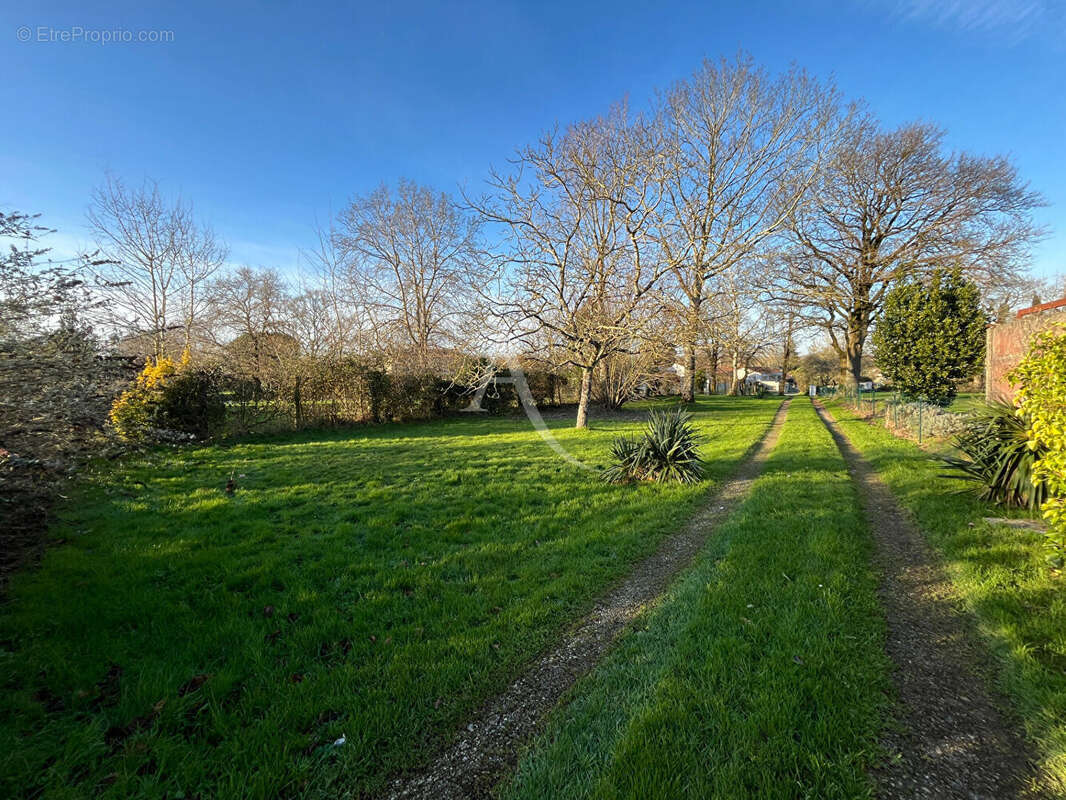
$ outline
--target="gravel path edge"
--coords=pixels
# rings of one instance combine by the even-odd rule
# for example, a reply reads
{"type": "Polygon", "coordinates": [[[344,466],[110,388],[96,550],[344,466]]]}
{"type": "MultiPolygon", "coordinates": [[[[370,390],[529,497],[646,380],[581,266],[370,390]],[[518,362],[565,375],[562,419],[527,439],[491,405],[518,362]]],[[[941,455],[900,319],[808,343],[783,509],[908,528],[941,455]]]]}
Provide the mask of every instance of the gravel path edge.
{"type": "Polygon", "coordinates": [[[1017,724],[1000,710],[1009,705],[989,688],[989,655],[977,637],[973,621],[963,609],[957,592],[922,535],[881,478],[823,406],[815,400],[815,409],[837,444],[857,488],[876,545],[875,566],[880,576],[879,598],[887,620],[886,650],[894,666],[893,681],[897,698],[893,722],[881,742],[892,757],[872,771],[879,797],[883,800],[926,798],[966,798],[970,800],[997,800],[1045,797],[1039,787],[1039,773],[1017,724]]]}
{"type": "Polygon", "coordinates": [[[426,767],[394,777],[382,796],[391,800],[481,798],[492,797],[494,787],[516,764],[520,747],[539,730],[547,714],[573,685],[599,663],[628,624],[649,604],[660,598],[676,575],[693,561],[715,530],[740,504],[763,469],[783,427],[791,400],[783,400],[768,428],[738,466],[732,477],[720,486],[679,532],[666,537],[657,549],[596,602],[592,610],[553,647],[534,661],[504,692],[485,703],[462,730],[456,739],[426,767]]]}

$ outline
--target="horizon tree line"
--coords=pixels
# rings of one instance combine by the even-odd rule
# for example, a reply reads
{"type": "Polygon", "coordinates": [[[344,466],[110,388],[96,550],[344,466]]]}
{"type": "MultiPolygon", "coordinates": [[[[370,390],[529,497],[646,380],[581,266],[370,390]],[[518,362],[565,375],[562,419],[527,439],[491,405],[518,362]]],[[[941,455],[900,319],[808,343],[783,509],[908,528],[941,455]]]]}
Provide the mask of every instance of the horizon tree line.
{"type": "Polygon", "coordinates": [[[490,169],[483,191],[453,195],[406,180],[356,196],[318,236],[318,249],[307,255],[308,268],[292,288],[277,270],[227,266],[228,248],[183,199],[168,200],[152,180],[133,188],[111,174],[93,194],[87,217],[98,247],[99,290],[108,297],[113,327],[142,338],[154,358],[188,349],[207,352],[242,336],[256,359],[288,338],[307,353],[371,353],[390,369],[454,374],[484,357],[518,353],[577,376],[576,427],[586,427],[592,397],[615,405],[666,361],[680,363],[682,400],[694,399],[699,359],[716,375],[725,366],[735,393],[743,371],[758,359],[779,360],[783,376],[795,365],[796,339],[816,333],[832,347],[840,374],[857,384],[868,337],[890,288],[947,266],[980,285],[990,308],[1001,306],[1028,286],[1024,275],[1031,248],[1043,233],[1031,215],[1044,201],[1020,177],[1010,159],[947,151],[942,128],[915,122],[887,130],[863,105],[845,102],[836,87],[794,67],[776,76],[743,56],[707,62],[636,111],[623,101],[596,118],[552,128],[516,152],[506,169],[490,169]]]}

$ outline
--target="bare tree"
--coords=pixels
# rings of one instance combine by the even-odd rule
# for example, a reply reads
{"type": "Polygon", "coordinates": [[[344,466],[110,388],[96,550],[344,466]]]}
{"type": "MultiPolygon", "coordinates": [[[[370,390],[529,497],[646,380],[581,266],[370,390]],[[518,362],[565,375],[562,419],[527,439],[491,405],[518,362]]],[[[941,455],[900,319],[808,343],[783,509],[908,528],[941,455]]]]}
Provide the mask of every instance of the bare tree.
{"type": "Polygon", "coordinates": [[[800,357],[796,370],[799,376],[807,385],[824,386],[830,385],[839,374],[839,357],[831,347],[820,347],[812,350],[800,357]]]}
{"type": "Polygon", "coordinates": [[[432,350],[454,345],[456,327],[482,278],[478,218],[459,208],[447,195],[408,181],[401,181],[394,191],[384,186],[364,197],[357,198],[341,213],[334,241],[347,266],[349,282],[364,308],[382,347],[412,353],[415,367],[425,371],[433,366],[432,350]]]}
{"type": "Polygon", "coordinates": [[[756,356],[766,352],[775,344],[776,334],[773,315],[760,301],[756,267],[751,262],[735,264],[715,281],[715,291],[711,298],[714,308],[712,334],[719,348],[719,357],[728,358],[731,375],[728,395],[739,394],[744,381],[756,356]]]}
{"type": "Polygon", "coordinates": [[[799,206],[788,227],[792,248],[784,262],[788,298],[805,309],[810,319],[824,329],[840,358],[842,371],[857,383],[862,373],[862,355],[868,332],[889,287],[904,278],[943,265],[958,266],[984,285],[1013,277],[1028,255],[1030,246],[1042,233],[1032,222],[1029,212],[1043,201],[1019,179],[1016,168],[1007,158],[943,152],[943,130],[918,122],[885,133],[869,118],[854,122],[818,182],[813,200],[799,206]]]}
{"type": "Polygon", "coordinates": [[[324,229],[320,227],[316,229],[317,245],[313,250],[301,252],[307,270],[310,287],[305,289],[305,294],[314,293],[313,307],[316,318],[328,312],[330,318],[329,351],[335,354],[365,353],[369,348],[370,327],[363,308],[351,291],[347,262],[337,246],[339,235],[335,228],[324,229]]]}
{"type": "Polygon", "coordinates": [[[490,197],[473,203],[487,221],[502,228],[507,250],[506,293],[498,305],[518,343],[530,351],[548,341],[563,348],[568,363],[581,371],[576,427],[586,428],[593,370],[605,359],[628,348],[650,316],[644,309],[665,269],[649,234],[649,221],[661,196],[656,192],[654,161],[657,155],[649,146],[645,128],[620,106],[602,118],[544,134],[536,145],[519,150],[514,174],[492,173],[490,197]]]}
{"type": "Polygon", "coordinates": [[[287,313],[291,302],[288,289],[277,270],[243,266],[215,280],[210,289],[211,319],[216,343],[229,347],[242,363],[233,365],[236,371],[243,371],[260,379],[265,379],[277,357],[277,348],[288,348],[291,338],[287,313]]]}
{"type": "Polygon", "coordinates": [[[657,222],[664,255],[670,265],[680,307],[678,334],[684,358],[683,400],[693,401],[696,354],[711,278],[752,255],[767,238],[779,231],[807,194],[841,128],[836,91],[795,68],[774,79],[746,57],[734,61],[705,62],[690,79],[679,82],[663,96],[657,115],[665,196],[657,222]]]}
{"type": "Polygon", "coordinates": [[[781,377],[778,394],[783,396],[786,391],[786,384],[790,370],[796,365],[796,349],[795,340],[797,317],[795,309],[787,305],[780,310],[780,317],[782,321],[780,341],[781,365],[781,377]]]}
{"type": "Polygon", "coordinates": [[[637,333],[634,338],[598,364],[593,374],[592,387],[592,400],[606,409],[617,410],[644,390],[658,393],[668,383],[672,383],[675,375],[671,369],[676,357],[672,337],[673,331],[656,313],[651,319],[643,321],[636,329],[637,333]]]}
{"type": "Polygon", "coordinates": [[[131,333],[149,335],[156,358],[167,355],[172,331],[183,330],[184,347],[190,343],[193,327],[204,307],[203,286],[225,261],[226,250],[210,229],[199,225],[194,218],[191,206],[179,199],[172,203],[163,197],[156,182],[146,179],[140,187],[132,188],[113,175],[108,175],[103,185],[94,191],[87,215],[89,224],[107,264],[103,280],[115,298],[115,321],[131,333]]]}
{"type": "Polygon", "coordinates": [[[210,298],[207,291],[208,283],[222,267],[228,254],[228,249],[219,241],[211,228],[198,225],[187,216],[181,229],[175,255],[180,279],[178,287],[178,299],[181,311],[185,350],[192,350],[194,337],[210,302],[210,298]]]}
{"type": "Polygon", "coordinates": [[[1007,276],[991,285],[982,286],[982,301],[985,310],[993,321],[1000,323],[1006,322],[1018,309],[1060,299],[1066,296],[1066,276],[1045,277],[1022,273],[1014,276],[1007,276]]]}

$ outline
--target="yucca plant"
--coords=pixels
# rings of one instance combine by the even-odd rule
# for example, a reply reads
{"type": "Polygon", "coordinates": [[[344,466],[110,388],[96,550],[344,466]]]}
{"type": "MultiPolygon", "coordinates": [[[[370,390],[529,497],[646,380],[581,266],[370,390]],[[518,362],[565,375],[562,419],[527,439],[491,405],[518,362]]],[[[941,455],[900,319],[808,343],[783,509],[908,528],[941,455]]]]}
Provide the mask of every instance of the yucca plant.
{"type": "Polygon", "coordinates": [[[691,415],[679,408],[673,411],[652,411],[645,432],[638,438],[623,436],[615,439],[611,447],[612,465],[602,472],[603,480],[613,483],[625,483],[635,481],[675,482],[689,484],[699,482],[703,476],[703,463],[698,452],[699,437],[691,423],[691,415]]]}
{"type": "Polygon", "coordinates": [[[603,480],[610,483],[626,483],[636,479],[636,475],[639,471],[639,462],[641,455],[642,441],[639,437],[621,436],[614,439],[611,445],[611,465],[600,474],[603,480]]]}
{"type": "Polygon", "coordinates": [[[975,483],[979,498],[1005,506],[1037,510],[1047,497],[1045,484],[1032,482],[1033,465],[1042,453],[1031,448],[1027,434],[1027,420],[1011,405],[1001,401],[995,401],[972,413],[963,431],[955,437],[954,444],[962,455],[941,457],[951,469],[947,476],[975,483]]]}

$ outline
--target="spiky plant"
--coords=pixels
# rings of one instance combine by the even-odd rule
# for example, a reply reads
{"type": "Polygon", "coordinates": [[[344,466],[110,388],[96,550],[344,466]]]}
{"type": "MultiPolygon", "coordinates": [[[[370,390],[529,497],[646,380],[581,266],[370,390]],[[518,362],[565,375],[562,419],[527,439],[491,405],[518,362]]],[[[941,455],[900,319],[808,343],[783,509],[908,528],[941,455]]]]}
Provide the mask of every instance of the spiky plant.
{"type": "Polygon", "coordinates": [[[691,423],[691,415],[679,408],[672,411],[652,411],[646,429],[640,438],[619,437],[612,443],[611,452],[613,464],[601,474],[606,482],[619,483],[648,480],[662,483],[673,482],[690,484],[699,482],[703,477],[703,463],[698,452],[699,437],[691,423]]]}
{"type": "Polygon", "coordinates": [[[610,450],[612,464],[601,473],[602,480],[611,483],[627,483],[637,479],[636,476],[639,471],[639,462],[642,446],[642,439],[628,436],[620,436],[613,440],[610,450]]]}
{"type": "Polygon", "coordinates": [[[946,476],[974,483],[980,498],[1000,505],[1035,510],[1046,500],[1046,487],[1043,483],[1033,484],[1032,479],[1033,465],[1042,453],[1031,448],[1027,434],[1028,421],[1011,405],[1001,401],[995,401],[973,412],[963,431],[955,437],[954,444],[961,454],[941,457],[951,470],[946,476]]]}

